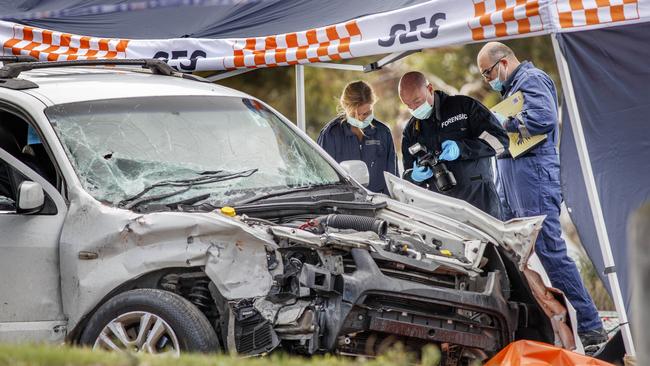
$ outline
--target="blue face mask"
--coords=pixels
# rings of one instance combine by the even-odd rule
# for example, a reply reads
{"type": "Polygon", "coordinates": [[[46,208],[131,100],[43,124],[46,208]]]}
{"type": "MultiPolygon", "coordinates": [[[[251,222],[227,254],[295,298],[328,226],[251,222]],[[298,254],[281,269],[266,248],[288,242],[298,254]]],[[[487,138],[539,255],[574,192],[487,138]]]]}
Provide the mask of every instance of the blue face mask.
{"type": "Polygon", "coordinates": [[[495,79],[489,82],[490,86],[494,91],[501,92],[503,89],[503,83],[502,81],[498,79],[495,79]]]}
{"type": "MultiPolygon", "coordinates": [[[[489,82],[491,88],[496,91],[498,92],[502,92],[504,87],[503,82],[500,78],[500,71],[501,69],[499,64],[497,78],[489,82]]],[[[507,73],[507,68],[506,70],[506,75],[507,73]]]]}
{"type": "Polygon", "coordinates": [[[373,121],[374,117],[373,113],[370,114],[370,115],[363,120],[359,120],[350,116],[347,116],[347,122],[351,125],[358,128],[363,129],[364,129],[369,126],[372,121],[373,121]]]}
{"type": "Polygon", "coordinates": [[[433,106],[431,105],[425,100],[424,103],[414,110],[409,109],[409,111],[412,115],[414,117],[421,120],[427,119],[432,114],[433,106]]]}

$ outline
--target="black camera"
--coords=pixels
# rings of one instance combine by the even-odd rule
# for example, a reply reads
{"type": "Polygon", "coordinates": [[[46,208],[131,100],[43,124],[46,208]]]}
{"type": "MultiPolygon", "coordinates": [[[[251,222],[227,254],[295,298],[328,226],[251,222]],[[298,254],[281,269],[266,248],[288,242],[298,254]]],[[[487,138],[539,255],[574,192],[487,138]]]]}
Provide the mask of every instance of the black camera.
{"type": "MultiPolygon", "coordinates": [[[[434,154],[433,152],[429,152],[426,147],[418,143],[416,143],[408,148],[409,153],[416,158],[417,164],[419,166],[425,166],[431,168],[433,175],[432,177],[421,183],[429,184],[432,179],[438,191],[443,192],[447,191],[455,187],[457,183],[454,175],[446,166],[443,162],[438,159],[439,154],[434,154]]],[[[404,172],[403,177],[410,178],[410,175],[413,169],[409,169],[404,172]]]]}

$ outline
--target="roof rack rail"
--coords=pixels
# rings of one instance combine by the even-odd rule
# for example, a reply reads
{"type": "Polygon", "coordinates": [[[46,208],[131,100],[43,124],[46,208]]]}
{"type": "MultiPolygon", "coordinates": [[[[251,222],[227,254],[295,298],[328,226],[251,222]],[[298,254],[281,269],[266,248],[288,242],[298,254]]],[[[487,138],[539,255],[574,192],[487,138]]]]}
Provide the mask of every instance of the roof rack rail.
{"type": "Polygon", "coordinates": [[[0,56],[0,62],[2,62],[5,64],[11,63],[28,62],[36,62],[39,60],[38,59],[32,56],[26,55],[11,55],[7,56],[0,56]]]}
{"type": "Polygon", "coordinates": [[[169,76],[181,73],[170,67],[165,61],[158,59],[99,59],[95,60],[82,60],[60,61],[30,62],[18,62],[5,65],[0,69],[0,79],[12,79],[16,78],[23,72],[37,69],[63,67],[76,66],[116,65],[134,65],[149,69],[155,74],[159,74],[169,76]]]}

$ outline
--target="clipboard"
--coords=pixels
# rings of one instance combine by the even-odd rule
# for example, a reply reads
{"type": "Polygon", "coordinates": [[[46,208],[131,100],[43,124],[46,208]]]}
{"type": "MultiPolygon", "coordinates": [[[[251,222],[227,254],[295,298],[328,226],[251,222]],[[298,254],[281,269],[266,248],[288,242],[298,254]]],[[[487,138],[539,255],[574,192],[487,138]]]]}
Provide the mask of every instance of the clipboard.
{"type": "MultiPolygon", "coordinates": [[[[519,132],[508,132],[509,142],[509,146],[508,150],[513,159],[515,159],[525,154],[543,142],[547,139],[547,134],[539,135],[534,135],[529,138],[521,138],[519,132]]],[[[498,113],[506,117],[513,117],[523,110],[524,98],[522,91],[518,91],[491,108],[492,113],[498,113]]]]}

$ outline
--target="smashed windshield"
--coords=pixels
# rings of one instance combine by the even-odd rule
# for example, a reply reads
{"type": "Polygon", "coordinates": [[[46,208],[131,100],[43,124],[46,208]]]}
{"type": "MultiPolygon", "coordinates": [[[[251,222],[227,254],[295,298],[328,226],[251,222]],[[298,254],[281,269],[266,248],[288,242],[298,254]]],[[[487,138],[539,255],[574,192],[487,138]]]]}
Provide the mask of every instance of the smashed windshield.
{"type": "Polygon", "coordinates": [[[203,201],[216,205],[232,203],[266,192],[298,187],[334,184],[340,182],[340,177],[328,162],[304,140],[296,134],[272,112],[257,101],[246,98],[202,96],[175,96],[116,99],[62,104],[47,108],[45,112],[52,123],[85,189],[97,199],[114,205],[147,195],[157,198],[158,203],[172,202],[205,194],[203,201]]]}

